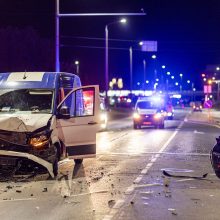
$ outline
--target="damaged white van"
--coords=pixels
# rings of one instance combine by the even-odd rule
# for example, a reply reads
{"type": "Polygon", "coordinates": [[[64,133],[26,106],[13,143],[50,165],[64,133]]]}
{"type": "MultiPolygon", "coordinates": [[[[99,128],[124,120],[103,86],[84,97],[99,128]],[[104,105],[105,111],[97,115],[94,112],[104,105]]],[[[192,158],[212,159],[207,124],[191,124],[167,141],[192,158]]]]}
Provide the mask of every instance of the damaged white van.
{"type": "Polygon", "coordinates": [[[80,78],[74,74],[59,72],[9,72],[7,73],[0,73],[0,169],[9,168],[17,170],[21,167],[35,166],[40,165],[47,169],[52,177],[56,176],[58,169],[58,161],[63,158],[67,157],[75,159],[75,163],[82,163],[83,158],[95,157],[96,153],[96,133],[99,128],[100,107],[99,96],[99,86],[81,86],[80,78]]]}

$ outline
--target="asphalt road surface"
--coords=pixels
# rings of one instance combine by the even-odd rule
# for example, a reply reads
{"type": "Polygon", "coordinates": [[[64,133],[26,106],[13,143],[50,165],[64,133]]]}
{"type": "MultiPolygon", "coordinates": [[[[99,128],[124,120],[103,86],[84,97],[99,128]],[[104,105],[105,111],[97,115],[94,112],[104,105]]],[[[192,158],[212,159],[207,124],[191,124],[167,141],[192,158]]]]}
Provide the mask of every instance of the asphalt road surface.
{"type": "Polygon", "coordinates": [[[206,112],[199,112],[191,113],[190,108],[176,111],[174,120],[165,122],[165,129],[146,128],[134,130],[132,124],[132,119],[129,112],[117,114],[116,112],[109,113],[112,119],[108,125],[108,129],[97,134],[97,157],[93,159],[86,159],[81,166],[74,166],[72,161],[67,160],[60,163],[60,170],[57,180],[48,180],[48,174],[40,175],[25,182],[0,182],[0,219],[34,220],[38,219],[74,219],[78,220],[97,219],[103,220],[118,219],[189,219],[220,219],[220,180],[214,175],[209,158],[209,153],[215,142],[215,138],[219,136],[220,126],[211,124],[206,112]],[[162,174],[163,169],[174,175],[187,177],[167,177],[162,174]],[[199,177],[208,172],[208,177],[203,179],[189,178],[195,176],[199,177]]]}

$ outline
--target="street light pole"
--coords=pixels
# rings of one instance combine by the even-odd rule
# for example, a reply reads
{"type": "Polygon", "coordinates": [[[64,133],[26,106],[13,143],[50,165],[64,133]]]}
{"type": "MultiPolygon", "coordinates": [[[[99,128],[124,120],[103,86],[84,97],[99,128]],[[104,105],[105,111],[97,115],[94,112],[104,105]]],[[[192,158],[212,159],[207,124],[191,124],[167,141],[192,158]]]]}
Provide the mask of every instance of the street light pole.
{"type": "Polygon", "coordinates": [[[62,17],[85,17],[89,16],[89,17],[93,16],[97,17],[98,16],[142,16],[147,14],[145,12],[137,13],[73,13],[63,14],[59,12],[59,0],[56,0],[56,17],[55,21],[56,23],[55,30],[56,28],[55,41],[55,51],[56,49],[55,55],[56,53],[55,62],[55,68],[56,72],[59,72],[60,70],[60,62],[59,58],[60,54],[59,47],[59,18],[62,17]]]}
{"type": "Polygon", "coordinates": [[[56,37],[55,42],[55,68],[56,72],[60,72],[60,63],[59,56],[60,52],[59,49],[60,51],[59,43],[60,45],[59,38],[59,0],[56,0],[56,24],[55,28],[56,32],[55,30],[56,34],[55,32],[56,37]]]}
{"type": "Polygon", "coordinates": [[[146,87],[145,84],[146,86],[146,61],[144,58],[143,63],[144,77],[144,88],[143,88],[145,92],[146,87]]]}
{"type": "Polygon", "coordinates": [[[133,66],[132,53],[133,55],[132,47],[130,47],[129,50],[130,64],[130,92],[132,95],[132,86],[133,82],[131,81],[133,81],[132,77],[133,79],[133,66]]]}
{"type": "Polygon", "coordinates": [[[105,28],[105,93],[107,99],[108,85],[109,78],[108,69],[108,25],[106,25],[105,28]]]}
{"type": "Polygon", "coordinates": [[[76,72],[79,77],[79,61],[77,59],[75,62],[76,68],[76,72]]]}

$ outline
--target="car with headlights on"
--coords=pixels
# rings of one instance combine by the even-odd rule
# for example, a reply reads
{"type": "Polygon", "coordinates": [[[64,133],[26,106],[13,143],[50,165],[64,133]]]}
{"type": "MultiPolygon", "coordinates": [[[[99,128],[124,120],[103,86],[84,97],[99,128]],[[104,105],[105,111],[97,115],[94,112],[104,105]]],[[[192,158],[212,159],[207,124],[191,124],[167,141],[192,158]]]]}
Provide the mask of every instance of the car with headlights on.
{"type": "Polygon", "coordinates": [[[194,112],[198,111],[202,112],[202,103],[199,101],[195,101],[197,102],[194,102],[193,106],[193,110],[194,112]]]}
{"type": "Polygon", "coordinates": [[[164,109],[159,106],[156,105],[153,101],[147,100],[137,100],[134,110],[133,117],[133,125],[134,129],[138,129],[142,127],[143,126],[154,126],[152,127],[163,129],[164,127],[165,112],[164,109]]]}

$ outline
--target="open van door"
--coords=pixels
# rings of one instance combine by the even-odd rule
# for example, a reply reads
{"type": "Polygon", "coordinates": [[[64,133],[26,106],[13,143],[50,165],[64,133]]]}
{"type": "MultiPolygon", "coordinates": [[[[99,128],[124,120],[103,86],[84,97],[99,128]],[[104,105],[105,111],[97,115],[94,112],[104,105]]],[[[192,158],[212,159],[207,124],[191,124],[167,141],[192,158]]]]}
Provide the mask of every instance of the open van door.
{"type": "Polygon", "coordinates": [[[67,156],[71,158],[78,159],[82,159],[88,157],[95,157],[96,153],[96,134],[99,129],[100,125],[100,109],[99,90],[99,86],[82,86],[84,87],[79,87],[70,91],[58,106],[57,111],[58,118],[57,123],[58,135],[61,142],[65,145],[66,149],[67,156]]]}

